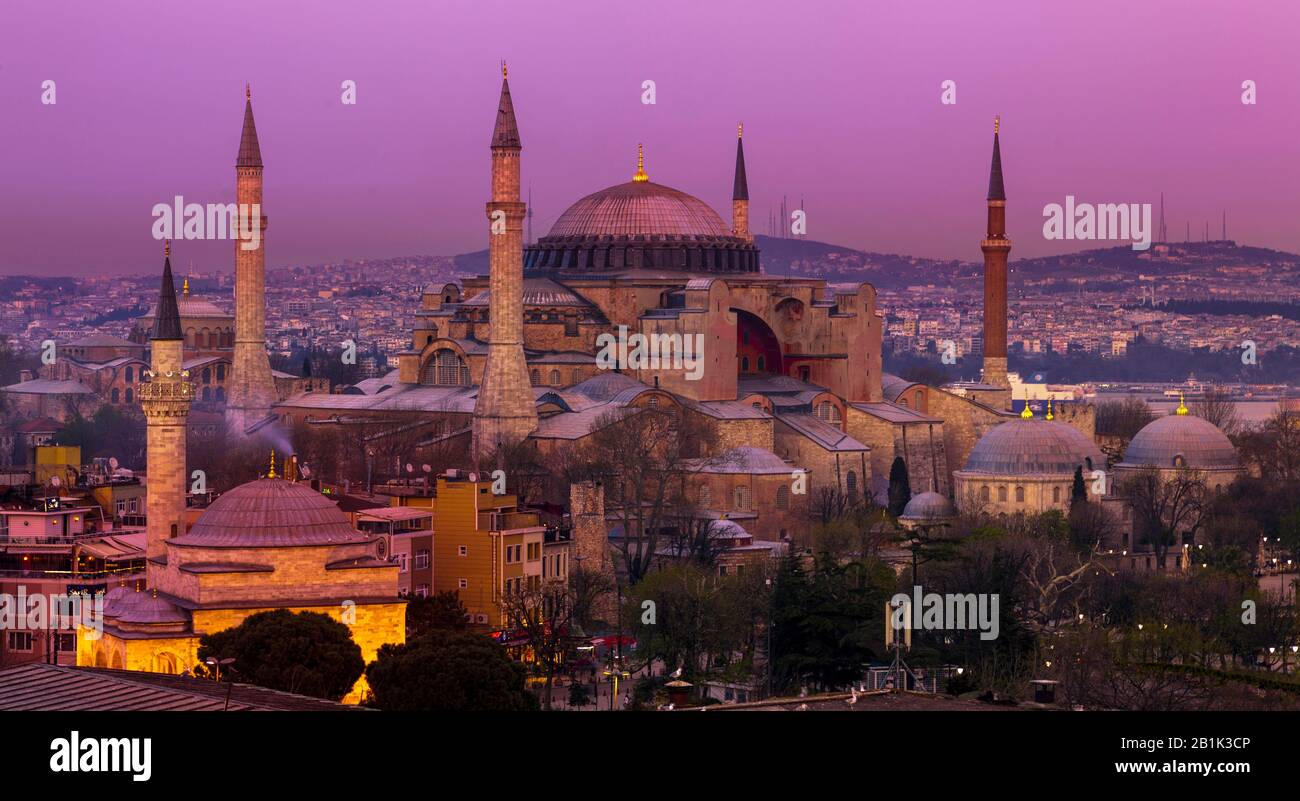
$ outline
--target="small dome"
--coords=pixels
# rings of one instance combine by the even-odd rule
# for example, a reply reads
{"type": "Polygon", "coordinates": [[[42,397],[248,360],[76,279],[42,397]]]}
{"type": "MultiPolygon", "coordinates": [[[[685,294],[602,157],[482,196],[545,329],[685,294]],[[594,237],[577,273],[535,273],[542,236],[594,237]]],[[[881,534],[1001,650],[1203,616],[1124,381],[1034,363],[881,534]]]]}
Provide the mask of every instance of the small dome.
{"type": "Polygon", "coordinates": [[[1068,424],[1040,419],[1018,419],[1003,423],[991,429],[976,443],[963,470],[1000,475],[1072,475],[1077,468],[1090,469],[1105,469],[1105,458],[1095,444],[1081,432],[1068,424]]]}
{"type": "Polygon", "coordinates": [[[655,183],[631,181],[604,189],[580,199],[563,212],[549,232],[548,237],[575,236],[635,236],[642,235],[730,237],[729,228],[715,211],[701,200],[681,191],[655,183]]]}
{"type": "Polygon", "coordinates": [[[955,517],[956,512],[950,500],[942,494],[932,491],[928,491],[913,497],[906,505],[901,517],[916,521],[937,520],[955,517]]]}
{"type": "Polygon", "coordinates": [[[1183,466],[1194,469],[1238,469],[1240,462],[1235,448],[1227,436],[1217,427],[1205,419],[1189,414],[1171,414],[1155,420],[1143,427],[1132,439],[1124,454],[1123,465],[1131,467],[1144,467],[1171,468],[1183,466]]]}
{"type": "Polygon", "coordinates": [[[206,509],[187,533],[167,541],[173,545],[207,547],[284,547],[330,545],[367,542],[372,538],[354,529],[345,513],[331,500],[307,485],[286,480],[265,478],[244,484],[222,495],[206,509]]]}

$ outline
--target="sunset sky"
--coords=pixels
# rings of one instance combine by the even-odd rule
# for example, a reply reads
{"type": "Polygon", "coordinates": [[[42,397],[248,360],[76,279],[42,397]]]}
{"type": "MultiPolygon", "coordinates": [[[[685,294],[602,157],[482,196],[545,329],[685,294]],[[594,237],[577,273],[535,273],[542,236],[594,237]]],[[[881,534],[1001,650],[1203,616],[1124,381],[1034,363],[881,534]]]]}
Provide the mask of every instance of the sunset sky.
{"type": "MultiPolygon", "coordinates": [[[[1072,194],[1082,202],[1156,202],[1165,191],[1170,238],[1181,240],[1188,220],[1197,239],[1207,219],[1216,238],[1226,209],[1229,237],[1253,245],[1300,252],[1300,4],[1294,2],[1143,0],[973,2],[969,0],[798,2],[763,0],[551,0],[417,0],[373,2],[230,0],[221,3],[4,0],[0,31],[0,273],[75,274],[154,271],[163,248],[151,238],[151,206],[182,194],[188,202],[231,202],[245,82],[250,81],[265,170],[268,266],[477,250],[486,244],[489,142],[500,83],[499,61],[506,58],[523,144],[523,184],[533,190],[535,235],[541,236],[570,202],[631,177],[640,141],[651,180],[697,195],[729,219],[736,124],[743,119],[754,231],[765,234],[769,209],[806,197],[809,237],[856,248],[978,261],[994,113],[1000,113],[1013,259],[1079,249],[1088,243],[1043,241],[1043,206],[1072,194]],[[941,81],[957,81],[957,105],[940,105],[941,81]],[[343,80],[357,81],[357,105],[339,102],[343,80]],[[41,104],[41,82],[56,80],[57,105],[41,104]],[[1241,83],[1257,82],[1258,105],[1241,104],[1241,83]],[[641,103],[643,80],[657,82],[657,104],[641,103]]],[[[200,271],[233,269],[233,243],[181,242],[173,255],[200,271]]]]}

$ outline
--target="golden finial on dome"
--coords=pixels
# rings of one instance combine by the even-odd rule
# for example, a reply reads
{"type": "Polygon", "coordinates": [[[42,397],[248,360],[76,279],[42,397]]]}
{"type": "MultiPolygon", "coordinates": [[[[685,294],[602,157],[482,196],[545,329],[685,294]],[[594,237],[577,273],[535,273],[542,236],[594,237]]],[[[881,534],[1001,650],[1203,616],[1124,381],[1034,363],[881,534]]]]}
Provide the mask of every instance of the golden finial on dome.
{"type": "Polygon", "coordinates": [[[1054,419],[1054,416],[1052,412],[1052,400],[1050,396],[1048,399],[1047,413],[1045,417],[1046,420],[1050,421],[1054,419]]]}
{"type": "Polygon", "coordinates": [[[170,240],[165,240],[165,248],[164,252],[165,258],[169,258],[170,254],[170,240]]]}
{"type": "Polygon", "coordinates": [[[995,114],[995,122],[994,129],[995,135],[998,134],[1000,121],[1000,116],[995,114]]]}
{"type": "Polygon", "coordinates": [[[1180,390],[1180,403],[1176,410],[1176,414],[1180,416],[1184,416],[1189,414],[1189,409],[1186,407],[1184,393],[1180,390]]]}
{"type": "Polygon", "coordinates": [[[1020,414],[1021,419],[1030,419],[1033,417],[1033,413],[1030,407],[1028,392],[1027,388],[1026,390],[1025,405],[1020,414]]]}
{"type": "Polygon", "coordinates": [[[738,138],[743,138],[743,122],[738,123],[738,138]]]}
{"type": "Polygon", "coordinates": [[[275,467],[275,450],[272,448],[270,458],[270,469],[267,478],[273,479],[277,478],[275,467]]]}
{"type": "Polygon", "coordinates": [[[644,170],[643,144],[638,144],[638,163],[637,170],[632,180],[635,182],[648,182],[649,180],[648,176],[644,170]]]}
{"type": "Polygon", "coordinates": [[[508,72],[506,60],[502,59],[501,66],[503,78],[508,78],[508,72]]]}
{"type": "Polygon", "coordinates": [[[184,278],[183,283],[182,291],[183,295],[189,295],[190,291],[188,276],[184,278]]]}

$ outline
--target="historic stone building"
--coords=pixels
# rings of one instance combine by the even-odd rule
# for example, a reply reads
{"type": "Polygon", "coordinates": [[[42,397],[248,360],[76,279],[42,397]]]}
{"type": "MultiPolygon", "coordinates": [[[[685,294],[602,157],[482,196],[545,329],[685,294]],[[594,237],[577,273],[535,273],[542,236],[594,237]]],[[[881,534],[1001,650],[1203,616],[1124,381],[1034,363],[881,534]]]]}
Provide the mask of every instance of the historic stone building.
{"type": "MultiPolygon", "coordinates": [[[[146,382],[140,386],[140,400],[147,420],[146,569],[145,585],[119,586],[105,594],[103,635],[78,638],[77,664],[176,674],[196,667],[201,636],[235,626],[257,612],[282,609],[323,613],[346,624],[367,663],[374,660],[381,644],[405,642],[405,601],[398,597],[398,563],[381,556],[381,538],[356,530],[336,503],[310,486],[276,476],[274,453],[267,476],[230,490],[201,512],[186,531],[186,418],[195,393],[191,374],[182,367],[183,334],[168,257],[165,264],[152,336],[152,365],[146,382]]],[[[345,700],[359,702],[367,689],[363,676],[345,700]]]]}
{"type": "Polygon", "coordinates": [[[701,471],[693,497],[712,515],[742,513],[762,536],[794,536],[809,526],[801,497],[779,498],[772,476],[805,477],[807,495],[826,489],[884,497],[889,466],[897,455],[905,460],[913,487],[953,495],[952,472],[963,465],[980,437],[1012,416],[1006,370],[1006,205],[998,131],[995,126],[984,239],[987,342],[983,381],[939,388],[910,383],[881,372],[882,319],[871,284],[839,285],[818,279],[765,275],[750,230],[742,128],[738,132],[731,218],[728,224],[710,206],[687,193],[652,181],[641,150],[631,180],[588,194],[563,211],[547,234],[525,248],[521,242],[525,206],[518,201],[521,140],[508,81],[503,80],[491,145],[491,194],[487,209],[490,274],[428,289],[407,349],[393,374],[340,394],[301,393],[276,405],[275,413],[287,424],[341,425],[381,416],[421,434],[412,450],[460,441],[479,459],[503,445],[527,440],[541,452],[585,439],[601,425],[644,407],[674,405],[712,420],[720,436],[713,457],[732,472],[701,471]],[[746,486],[753,509],[743,509],[746,486]]]}

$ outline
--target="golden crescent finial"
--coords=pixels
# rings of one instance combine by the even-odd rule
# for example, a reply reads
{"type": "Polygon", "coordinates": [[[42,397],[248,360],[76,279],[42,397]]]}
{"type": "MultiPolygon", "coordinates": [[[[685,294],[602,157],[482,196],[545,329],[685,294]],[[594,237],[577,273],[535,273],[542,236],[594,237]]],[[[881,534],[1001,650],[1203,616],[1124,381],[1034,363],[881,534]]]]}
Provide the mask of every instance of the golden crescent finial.
{"type": "Polygon", "coordinates": [[[182,291],[183,295],[189,295],[190,291],[188,276],[184,278],[183,283],[182,291]]]}
{"type": "Polygon", "coordinates": [[[1048,402],[1047,411],[1045,419],[1050,421],[1054,419],[1054,416],[1052,412],[1052,399],[1049,395],[1048,402]]]}
{"type": "Polygon", "coordinates": [[[995,114],[995,123],[994,128],[995,136],[999,131],[1000,120],[1000,116],[995,114]]]}
{"type": "Polygon", "coordinates": [[[1180,390],[1180,403],[1176,410],[1176,415],[1183,416],[1189,414],[1189,410],[1185,403],[1185,394],[1180,390]]]}
{"type": "Polygon", "coordinates": [[[738,123],[738,138],[743,138],[743,122],[738,123]]]}
{"type": "Polygon", "coordinates": [[[638,159],[637,170],[633,178],[633,182],[649,182],[648,176],[644,170],[644,164],[643,145],[638,143],[638,159]]]}
{"type": "Polygon", "coordinates": [[[501,63],[502,71],[503,78],[507,78],[508,76],[507,62],[503,59],[501,63]]]}
{"type": "Polygon", "coordinates": [[[251,100],[251,84],[246,83],[246,100],[251,100]]]}
{"type": "Polygon", "coordinates": [[[276,450],[272,449],[270,459],[270,469],[267,478],[274,479],[277,477],[275,469],[275,451],[276,450]]]}
{"type": "Polygon", "coordinates": [[[170,240],[165,240],[165,250],[164,252],[165,258],[169,258],[170,254],[170,240]]]}

